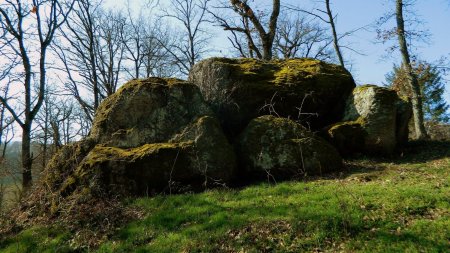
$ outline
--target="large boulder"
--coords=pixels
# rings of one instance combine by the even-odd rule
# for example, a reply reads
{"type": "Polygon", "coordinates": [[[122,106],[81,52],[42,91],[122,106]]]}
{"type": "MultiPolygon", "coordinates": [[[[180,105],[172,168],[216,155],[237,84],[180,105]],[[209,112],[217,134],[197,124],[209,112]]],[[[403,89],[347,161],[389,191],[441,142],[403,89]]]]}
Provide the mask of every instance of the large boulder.
{"type": "Polygon", "coordinates": [[[116,194],[133,194],[140,195],[164,191],[177,192],[187,190],[196,190],[229,182],[234,173],[235,159],[234,154],[224,135],[220,131],[220,127],[217,120],[207,115],[199,119],[173,140],[165,143],[150,143],[134,148],[120,148],[99,144],[94,147],[79,164],[71,175],[62,184],[60,191],[63,196],[71,194],[76,190],[84,190],[78,185],[87,186],[91,185],[112,191],[116,194]]]}
{"type": "Polygon", "coordinates": [[[99,143],[112,146],[127,148],[137,147],[144,144],[151,143],[165,142],[184,129],[185,126],[191,123],[198,118],[206,115],[213,116],[214,114],[204,100],[198,88],[191,83],[175,79],[150,78],[142,80],[133,80],[124,85],[115,93],[102,102],[97,111],[94,119],[90,137],[94,139],[99,143]]]}
{"type": "Polygon", "coordinates": [[[192,69],[189,76],[189,80],[199,86],[202,94],[217,115],[226,133],[232,137],[238,135],[252,119],[262,115],[275,115],[296,120],[313,129],[318,129],[341,119],[343,114],[346,100],[355,86],[352,76],[346,69],[340,66],[312,59],[298,59],[263,61],[252,59],[240,59],[212,58],[197,63],[192,69]]]}
{"type": "Polygon", "coordinates": [[[257,177],[266,176],[277,179],[291,179],[301,175],[320,175],[324,173],[337,171],[342,168],[342,160],[339,154],[334,147],[321,138],[316,136],[301,125],[289,119],[265,115],[251,121],[243,132],[239,137],[238,148],[238,156],[240,164],[246,174],[257,177]]]}
{"type": "Polygon", "coordinates": [[[398,96],[395,91],[390,89],[373,85],[363,85],[355,88],[351,97],[348,98],[346,105],[345,113],[342,121],[329,126],[325,130],[328,139],[337,147],[341,154],[346,155],[358,152],[369,154],[389,155],[394,153],[395,150],[407,141],[408,131],[408,123],[412,112],[410,103],[398,96]]]}
{"type": "Polygon", "coordinates": [[[64,147],[55,156],[48,167],[44,182],[56,196],[67,198],[87,198],[93,195],[109,194],[118,195],[142,195],[165,191],[171,192],[200,189],[230,182],[235,173],[236,161],[234,151],[222,131],[220,124],[202,98],[197,86],[181,80],[152,78],[144,80],[133,80],[126,84],[116,93],[104,101],[98,109],[90,136],[82,141],[64,147]]]}

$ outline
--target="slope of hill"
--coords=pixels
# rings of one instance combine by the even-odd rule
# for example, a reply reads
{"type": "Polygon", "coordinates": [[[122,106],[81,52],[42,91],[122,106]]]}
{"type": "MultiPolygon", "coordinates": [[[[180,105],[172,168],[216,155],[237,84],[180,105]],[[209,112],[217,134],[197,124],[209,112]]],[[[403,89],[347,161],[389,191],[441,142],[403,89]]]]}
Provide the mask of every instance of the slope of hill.
{"type": "Polygon", "coordinates": [[[346,161],[348,173],[322,178],[307,178],[298,182],[264,183],[237,189],[217,189],[198,194],[187,194],[127,200],[125,206],[134,212],[134,218],[119,228],[99,235],[100,231],[89,231],[89,224],[77,231],[72,231],[58,224],[48,225],[43,224],[30,227],[20,232],[0,239],[0,252],[172,252],[386,252],[444,252],[450,248],[450,143],[446,142],[411,143],[402,157],[386,160],[372,160],[365,158],[346,161]]]}

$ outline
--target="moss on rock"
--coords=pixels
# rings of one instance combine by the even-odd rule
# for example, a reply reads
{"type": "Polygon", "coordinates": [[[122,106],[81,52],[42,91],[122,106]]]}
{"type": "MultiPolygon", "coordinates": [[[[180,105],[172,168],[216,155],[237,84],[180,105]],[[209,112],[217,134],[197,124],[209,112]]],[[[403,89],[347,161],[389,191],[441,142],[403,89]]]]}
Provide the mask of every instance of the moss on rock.
{"type": "Polygon", "coordinates": [[[71,181],[70,179],[79,164],[95,146],[96,142],[90,138],[85,139],[75,143],[64,146],[54,155],[45,169],[42,180],[41,180],[46,186],[50,187],[49,191],[57,191],[65,181],[71,181]]]}
{"type": "Polygon", "coordinates": [[[276,114],[283,117],[295,119],[314,128],[320,128],[338,120],[342,117],[346,98],[350,95],[355,84],[351,75],[347,70],[339,66],[312,59],[298,59],[263,61],[252,59],[240,59],[212,58],[200,62],[194,66],[188,79],[199,86],[203,95],[218,116],[223,127],[229,135],[234,136],[241,132],[250,120],[261,115],[276,114]],[[314,114],[319,117],[310,117],[314,114]]]}
{"type": "Polygon", "coordinates": [[[191,83],[175,79],[150,78],[141,80],[136,79],[127,83],[114,94],[103,101],[96,113],[90,136],[98,142],[111,146],[127,148],[136,147],[148,143],[156,143],[166,141],[183,129],[186,126],[199,117],[206,115],[213,115],[213,113],[204,101],[197,87],[191,83]]]}
{"type": "Polygon", "coordinates": [[[334,145],[341,155],[345,157],[357,153],[363,152],[365,143],[365,139],[367,134],[364,129],[364,121],[362,117],[361,117],[354,121],[339,122],[330,126],[326,127],[322,132],[322,136],[327,140],[334,145]]]}
{"type": "Polygon", "coordinates": [[[236,171],[236,160],[234,151],[221,129],[219,122],[203,99],[198,87],[190,83],[176,79],[151,78],[143,80],[131,80],[100,105],[93,123],[93,128],[89,137],[76,143],[65,146],[57,153],[49,164],[40,186],[44,195],[38,197],[47,201],[43,209],[49,211],[53,214],[59,212],[62,206],[66,208],[105,197],[152,194],[167,191],[173,192],[200,189],[229,183],[236,171]]]}
{"type": "Polygon", "coordinates": [[[135,194],[140,195],[150,194],[154,191],[163,191],[165,187],[170,187],[171,180],[181,179],[184,174],[185,184],[189,177],[194,176],[188,156],[194,154],[194,147],[193,142],[184,142],[182,143],[160,143],[148,144],[135,148],[126,149],[97,145],[89,154],[83,162],[78,168],[75,174],[78,179],[79,184],[87,186],[92,185],[99,185],[117,195],[135,194]]]}
{"type": "Polygon", "coordinates": [[[407,134],[407,122],[411,116],[410,105],[399,97],[396,92],[390,89],[373,85],[363,85],[355,88],[346,103],[346,108],[342,123],[335,124],[326,129],[328,137],[338,148],[343,153],[351,153],[360,150],[368,154],[372,154],[391,155],[402,144],[406,142],[405,137],[407,134]],[[354,124],[358,122],[359,126],[354,124]],[[360,145],[363,140],[363,146],[360,145]]]}
{"type": "Polygon", "coordinates": [[[336,171],[342,168],[342,160],[335,148],[319,137],[316,136],[300,125],[291,120],[284,118],[279,118],[272,116],[262,116],[251,121],[239,138],[238,149],[238,154],[240,163],[247,173],[261,177],[270,176],[278,179],[291,178],[302,175],[320,175],[324,173],[336,171]]]}

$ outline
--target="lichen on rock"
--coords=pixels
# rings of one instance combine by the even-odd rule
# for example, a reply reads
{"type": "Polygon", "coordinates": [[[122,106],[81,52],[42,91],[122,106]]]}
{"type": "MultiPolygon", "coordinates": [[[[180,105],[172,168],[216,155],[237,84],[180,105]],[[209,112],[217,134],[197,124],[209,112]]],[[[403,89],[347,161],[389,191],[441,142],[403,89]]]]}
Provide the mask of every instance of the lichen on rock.
{"type": "Polygon", "coordinates": [[[346,108],[342,121],[331,125],[325,128],[322,132],[330,142],[334,144],[343,155],[348,155],[354,153],[363,153],[371,155],[391,155],[402,145],[407,142],[408,122],[411,116],[411,105],[406,101],[398,96],[395,91],[387,88],[374,85],[363,85],[355,88],[346,103],[346,108]]]}
{"type": "Polygon", "coordinates": [[[150,78],[143,80],[132,80],[103,102],[96,113],[91,133],[89,137],[76,143],[63,147],[55,156],[47,168],[43,182],[51,194],[50,198],[52,212],[56,212],[62,199],[66,200],[72,199],[73,203],[103,196],[145,195],[167,191],[174,192],[190,190],[197,190],[229,183],[236,171],[236,160],[234,151],[221,129],[219,122],[203,99],[198,87],[188,82],[175,79],[150,78]]]}
{"type": "Polygon", "coordinates": [[[251,121],[242,134],[238,137],[238,155],[240,163],[245,173],[255,176],[263,177],[268,176],[278,179],[291,179],[303,175],[321,175],[324,173],[337,171],[342,168],[342,160],[335,148],[321,138],[315,135],[299,124],[291,120],[267,115],[259,117],[251,121]]]}
{"type": "Polygon", "coordinates": [[[362,117],[361,117],[354,121],[349,121],[339,122],[335,124],[329,126],[325,128],[322,132],[322,136],[331,143],[335,146],[342,156],[346,157],[356,153],[360,153],[364,152],[365,143],[365,139],[367,134],[364,128],[364,122],[362,117]]]}
{"type": "Polygon", "coordinates": [[[169,139],[183,129],[183,127],[199,117],[206,115],[212,116],[213,113],[203,99],[198,87],[190,83],[175,79],[150,78],[141,80],[133,80],[127,83],[123,86],[114,94],[106,99],[99,107],[96,113],[90,136],[97,141],[108,145],[126,148],[135,147],[148,143],[154,143],[163,142],[169,139]]]}
{"type": "Polygon", "coordinates": [[[316,129],[323,127],[339,120],[342,116],[346,100],[355,86],[352,76],[347,70],[339,66],[312,59],[298,59],[263,61],[252,59],[240,59],[212,58],[200,62],[195,65],[189,75],[189,80],[198,86],[205,99],[217,115],[226,133],[232,137],[237,135],[243,130],[250,120],[262,115],[274,115],[297,120],[302,123],[316,129]]]}

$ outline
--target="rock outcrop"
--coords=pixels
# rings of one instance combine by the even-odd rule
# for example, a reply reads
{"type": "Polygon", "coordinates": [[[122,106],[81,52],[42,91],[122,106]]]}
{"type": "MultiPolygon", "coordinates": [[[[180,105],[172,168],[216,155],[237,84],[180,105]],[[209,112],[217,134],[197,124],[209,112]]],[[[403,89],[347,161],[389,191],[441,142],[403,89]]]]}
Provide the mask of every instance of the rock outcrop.
{"type": "MultiPolygon", "coordinates": [[[[266,62],[253,59],[234,59],[214,58],[197,63],[189,77],[192,83],[176,79],[153,78],[129,81],[114,94],[103,101],[96,113],[90,135],[81,141],[63,147],[53,158],[47,167],[41,184],[50,200],[45,208],[55,212],[63,199],[71,207],[80,200],[93,200],[108,196],[144,195],[162,192],[179,192],[232,183],[238,178],[248,182],[263,177],[273,179],[292,179],[306,175],[320,175],[341,170],[343,164],[338,149],[342,155],[349,155],[356,152],[390,154],[402,143],[406,141],[411,110],[409,103],[399,98],[394,91],[376,86],[362,86],[356,88],[350,73],[342,67],[310,59],[277,60],[266,62]],[[324,137],[336,147],[310,131],[327,126],[324,137]]],[[[45,199],[40,196],[35,199],[45,199]]]]}
{"type": "Polygon", "coordinates": [[[255,177],[269,177],[272,179],[291,179],[302,175],[321,175],[325,173],[339,171],[342,167],[342,159],[334,147],[321,138],[316,136],[301,125],[291,120],[267,115],[252,120],[248,125],[244,131],[239,137],[238,149],[238,155],[241,167],[245,173],[255,177]]]}
{"type": "Polygon", "coordinates": [[[172,79],[151,78],[144,80],[133,80],[126,84],[116,93],[104,101],[99,108],[94,121],[92,131],[89,137],[77,143],[66,146],[54,157],[47,170],[45,181],[55,192],[64,197],[77,196],[82,198],[103,192],[108,192],[119,195],[140,195],[164,191],[194,190],[220,183],[228,183],[233,177],[236,167],[236,160],[234,151],[222,131],[219,123],[203,100],[198,87],[188,82],[172,79]]]}
{"type": "Polygon", "coordinates": [[[344,115],[342,122],[336,123],[326,128],[325,130],[329,140],[340,150],[341,154],[346,155],[356,152],[371,154],[375,154],[388,155],[393,154],[397,147],[403,144],[407,141],[408,131],[408,123],[411,116],[411,105],[406,101],[400,98],[393,90],[386,88],[373,85],[364,85],[354,89],[352,96],[348,98],[344,115]]]}
{"type": "Polygon", "coordinates": [[[217,115],[226,133],[232,137],[238,135],[252,119],[262,115],[275,115],[296,120],[313,129],[317,129],[338,121],[342,118],[346,100],[355,86],[354,80],[349,72],[341,66],[326,63],[318,60],[308,59],[275,60],[268,62],[251,59],[238,59],[212,58],[200,62],[194,66],[189,76],[189,80],[198,85],[205,99],[217,115]]]}

